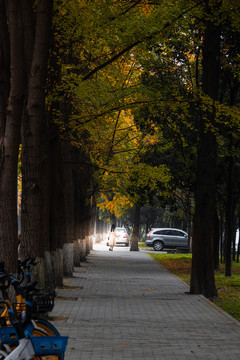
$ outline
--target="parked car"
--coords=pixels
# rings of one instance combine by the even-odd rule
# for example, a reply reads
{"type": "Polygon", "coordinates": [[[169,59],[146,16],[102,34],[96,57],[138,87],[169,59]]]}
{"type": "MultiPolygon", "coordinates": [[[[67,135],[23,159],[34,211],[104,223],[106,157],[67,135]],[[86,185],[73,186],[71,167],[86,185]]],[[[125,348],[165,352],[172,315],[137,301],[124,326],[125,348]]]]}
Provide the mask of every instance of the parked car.
{"type": "Polygon", "coordinates": [[[145,245],[146,243],[146,245],[154,248],[154,250],[159,251],[163,250],[165,248],[188,248],[188,234],[184,231],[179,229],[171,228],[153,228],[146,236],[145,245]]]}
{"type": "MultiPolygon", "coordinates": [[[[125,228],[121,227],[116,227],[115,230],[118,236],[118,239],[116,241],[116,245],[120,245],[121,244],[127,246],[129,246],[129,239],[128,234],[125,228]]],[[[109,246],[109,231],[107,234],[107,246],[109,246]]]]}

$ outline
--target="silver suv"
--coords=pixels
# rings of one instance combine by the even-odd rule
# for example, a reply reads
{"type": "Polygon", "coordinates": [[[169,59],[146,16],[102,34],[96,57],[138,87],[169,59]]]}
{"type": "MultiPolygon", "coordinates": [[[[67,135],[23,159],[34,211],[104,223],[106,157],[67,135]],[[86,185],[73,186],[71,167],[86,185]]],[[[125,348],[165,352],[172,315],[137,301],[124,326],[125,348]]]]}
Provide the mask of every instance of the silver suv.
{"type": "Polygon", "coordinates": [[[171,228],[153,228],[146,236],[145,244],[154,248],[154,250],[159,251],[163,250],[165,248],[188,248],[188,234],[184,231],[179,229],[171,228]]]}

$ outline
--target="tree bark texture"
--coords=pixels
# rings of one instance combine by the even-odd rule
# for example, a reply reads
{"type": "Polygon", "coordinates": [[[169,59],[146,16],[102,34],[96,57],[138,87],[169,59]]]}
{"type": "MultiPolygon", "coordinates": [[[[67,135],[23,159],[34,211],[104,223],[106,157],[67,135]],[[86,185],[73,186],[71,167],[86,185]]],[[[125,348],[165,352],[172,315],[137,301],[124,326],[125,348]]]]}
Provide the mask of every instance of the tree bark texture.
{"type": "Polygon", "coordinates": [[[6,2],[7,8],[7,14],[5,19],[3,12],[5,3],[1,2],[1,30],[3,30],[1,37],[3,41],[1,45],[1,66],[5,69],[3,73],[4,81],[3,85],[5,88],[1,93],[1,135],[0,152],[1,156],[0,161],[0,232],[1,252],[2,260],[4,260],[9,271],[17,271],[17,265],[18,226],[17,217],[17,182],[18,154],[20,141],[21,127],[21,121],[23,106],[25,85],[24,84],[24,66],[23,33],[21,3],[17,0],[9,0],[6,2]],[[8,92],[9,85],[8,81],[8,69],[6,68],[9,56],[6,42],[7,36],[6,31],[6,18],[8,18],[8,27],[10,38],[11,76],[11,84],[7,107],[4,109],[6,105],[6,96],[8,92]]]}
{"type": "Polygon", "coordinates": [[[49,158],[49,166],[48,170],[49,178],[49,189],[50,209],[49,226],[50,246],[51,252],[58,248],[62,248],[67,236],[67,221],[66,214],[67,212],[65,198],[65,187],[63,175],[63,165],[62,148],[61,143],[59,138],[58,129],[56,125],[52,123],[50,126],[50,135],[49,158]]]}
{"type": "Polygon", "coordinates": [[[73,241],[74,237],[74,197],[73,176],[72,163],[71,148],[71,143],[63,139],[62,144],[63,167],[64,196],[64,200],[66,209],[67,209],[66,214],[66,237],[64,241],[69,241],[69,242],[73,241]]]}
{"type": "Polygon", "coordinates": [[[80,261],[86,261],[87,252],[86,249],[86,239],[84,238],[85,239],[80,239],[78,240],[79,244],[80,254],[80,261]]]}
{"type": "MultiPolygon", "coordinates": [[[[9,95],[10,89],[10,51],[9,36],[6,11],[5,0],[0,0],[0,137],[1,145],[3,140],[4,136],[6,121],[6,112],[9,95]]],[[[0,152],[0,159],[4,155],[0,152]]],[[[1,152],[2,147],[0,147],[1,152]]]]}
{"type": "MultiPolygon", "coordinates": [[[[215,114],[214,109],[210,109],[204,114],[200,120],[197,168],[197,180],[195,198],[195,208],[193,234],[192,263],[191,286],[189,291],[193,294],[202,294],[208,297],[213,297],[217,296],[214,275],[213,252],[214,219],[215,215],[216,171],[216,142],[215,135],[207,129],[207,123],[214,125],[215,114]]],[[[219,28],[209,22],[206,27],[203,48],[203,66],[202,87],[204,93],[213,99],[217,99],[218,94],[219,76],[219,53],[220,35],[219,28]]]]}
{"type": "Polygon", "coordinates": [[[90,196],[90,192],[92,181],[92,175],[89,167],[85,165],[88,161],[87,157],[81,149],[72,148],[71,153],[73,166],[72,167],[73,182],[74,200],[74,239],[88,235],[92,234],[92,206],[90,196]]]}
{"type": "MultiPolygon", "coordinates": [[[[46,289],[50,292],[54,291],[54,290],[56,286],[56,282],[53,269],[52,263],[52,259],[51,254],[49,251],[45,251],[44,258],[44,281],[45,289],[46,289]]],[[[62,285],[62,280],[61,283],[62,285]]]]}
{"type": "Polygon", "coordinates": [[[133,231],[132,235],[130,251],[137,251],[139,250],[138,245],[140,229],[140,223],[141,207],[137,205],[135,205],[134,218],[133,231]]]}
{"type": "Polygon", "coordinates": [[[79,240],[75,240],[73,244],[73,251],[74,267],[79,267],[81,266],[80,261],[80,253],[79,240]]]}
{"type": "Polygon", "coordinates": [[[24,46],[25,66],[25,70],[26,76],[28,79],[31,69],[32,59],[34,47],[34,42],[35,34],[36,16],[33,10],[35,0],[21,0],[22,8],[23,29],[24,33],[24,46]]]}
{"type": "Polygon", "coordinates": [[[225,276],[231,276],[232,272],[232,252],[233,238],[235,235],[235,214],[234,191],[234,171],[233,160],[232,156],[229,156],[228,161],[227,171],[226,188],[226,215],[225,240],[224,244],[225,244],[224,248],[225,260],[225,276]]]}
{"type": "Polygon", "coordinates": [[[48,165],[49,136],[45,110],[45,89],[47,72],[49,45],[50,33],[52,17],[52,0],[39,0],[37,7],[34,48],[33,48],[30,74],[28,88],[28,95],[26,112],[23,125],[23,150],[22,154],[23,174],[22,215],[22,238],[24,254],[39,256],[43,258],[45,251],[49,250],[49,211],[48,188],[48,177],[47,173],[48,165]]]}
{"type": "Polygon", "coordinates": [[[220,241],[220,223],[219,218],[216,210],[215,212],[214,230],[213,247],[213,253],[214,265],[214,269],[217,270],[219,269],[219,259],[220,241]]]}
{"type": "Polygon", "coordinates": [[[69,276],[68,277],[73,275],[74,267],[74,256],[73,247],[73,243],[65,243],[63,246],[63,272],[65,276],[69,276]]]}
{"type": "Polygon", "coordinates": [[[63,283],[63,250],[61,249],[56,249],[56,250],[51,252],[52,266],[54,277],[56,287],[57,286],[61,286],[63,283]]]}

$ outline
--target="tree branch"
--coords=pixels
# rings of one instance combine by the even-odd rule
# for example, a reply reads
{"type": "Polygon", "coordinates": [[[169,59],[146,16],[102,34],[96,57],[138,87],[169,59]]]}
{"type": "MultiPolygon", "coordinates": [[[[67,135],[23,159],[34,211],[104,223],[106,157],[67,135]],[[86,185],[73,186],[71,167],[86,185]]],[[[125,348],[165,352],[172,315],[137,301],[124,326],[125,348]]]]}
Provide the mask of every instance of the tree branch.
{"type": "Polygon", "coordinates": [[[154,32],[150,35],[146,36],[141,39],[137,40],[134,42],[130,44],[123,49],[117,53],[111,58],[107,60],[103,63],[97,66],[82,78],[83,81],[87,80],[96,73],[100,70],[104,68],[108,65],[112,63],[120,57],[125,54],[132,49],[143,42],[151,39],[161,31],[165,30],[166,29],[174,22],[181,19],[186,13],[197,7],[202,3],[200,1],[199,3],[195,5],[183,12],[170,22],[167,22],[162,28],[157,31],[154,32]]]}
{"type": "Polygon", "coordinates": [[[109,59],[92,70],[81,79],[84,81],[89,79],[89,78],[100,70],[102,69],[116,60],[123,55],[136,46],[142,42],[144,41],[142,40],[138,40],[129,45],[118,53],[116,53],[113,57],[109,59]]]}
{"type": "Polygon", "coordinates": [[[130,11],[132,9],[142,2],[142,0],[138,0],[136,1],[124,11],[116,16],[115,16],[111,18],[110,17],[110,21],[112,21],[116,19],[117,19],[117,17],[124,15],[130,11]]]}

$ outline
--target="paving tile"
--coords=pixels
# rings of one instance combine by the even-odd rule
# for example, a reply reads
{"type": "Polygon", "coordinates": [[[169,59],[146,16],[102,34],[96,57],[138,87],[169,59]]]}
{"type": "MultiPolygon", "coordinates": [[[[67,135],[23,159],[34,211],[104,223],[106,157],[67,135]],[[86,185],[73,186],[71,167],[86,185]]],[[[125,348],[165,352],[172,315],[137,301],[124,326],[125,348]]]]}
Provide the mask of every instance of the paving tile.
{"type": "Polygon", "coordinates": [[[55,302],[55,307],[51,314],[55,320],[53,322],[61,334],[69,336],[69,340],[65,356],[65,360],[106,360],[110,359],[119,360],[141,359],[146,360],[158,359],[165,360],[199,360],[203,359],[216,360],[240,360],[240,323],[224,312],[202,296],[188,294],[189,288],[186,284],[157,263],[145,252],[130,252],[128,248],[116,247],[112,253],[101,245],[95,244],[94,249],[88,257],[87,262],[80,267],[75,269],[73,278],[65,278],[65,289],[57,289],[58,297],[55,302]]]}

